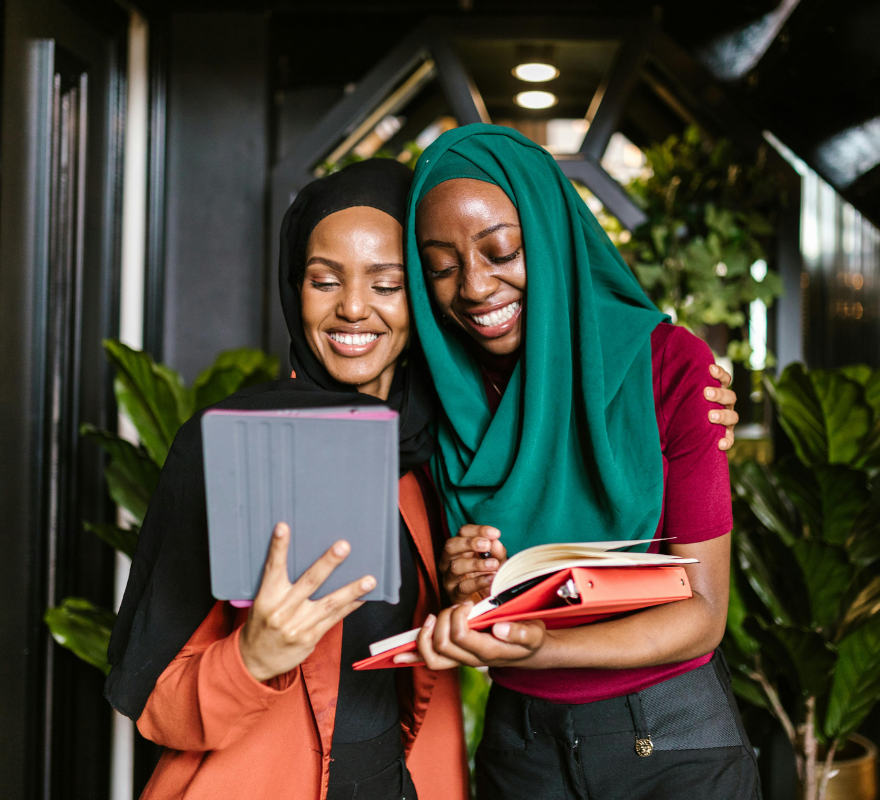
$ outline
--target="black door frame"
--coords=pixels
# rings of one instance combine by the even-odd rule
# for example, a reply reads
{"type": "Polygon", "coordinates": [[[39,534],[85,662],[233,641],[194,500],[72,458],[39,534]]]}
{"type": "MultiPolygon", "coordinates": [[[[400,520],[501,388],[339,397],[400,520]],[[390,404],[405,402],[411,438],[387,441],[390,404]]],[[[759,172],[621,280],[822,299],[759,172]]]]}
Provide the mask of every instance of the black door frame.
{"type": "Polygon", "coordinates": [[[3,465],[0,483],[0,607],[0,633],[7,653],[0,661],[0,782],[4,799],[106,797],[109,792],[111,712],[101,696],[102,674],[52,643],[42,618],[47,604],[66,596],[83,596],[99,604],[112,605],[114,554],[81,526],[81,517],[96,521],[112,520],[115,510],[104,489],[102,455],[92,447],[80,447],[76,429],[83,420],[113,430],[117,419],[110,371],[101,351],[100,339],[118,334],[122,159],[128,12],[114,2],[63,3],[56,0],[5,0],[2,138],[3,176],[0,209],[0,460],[3,465]],[[58,283],[51,245],[52,147],[54,82],[65,71],[83,108],[82,188],[78,195],[76,278],[69,291],[58,283]],[[55,359],[49,341],[53,325],[58,335],[60,316],[66,317],[65,338],[56,336],[55,359]],[[52,392],[51,381],[64,373],[63,392],[52,392]]]}

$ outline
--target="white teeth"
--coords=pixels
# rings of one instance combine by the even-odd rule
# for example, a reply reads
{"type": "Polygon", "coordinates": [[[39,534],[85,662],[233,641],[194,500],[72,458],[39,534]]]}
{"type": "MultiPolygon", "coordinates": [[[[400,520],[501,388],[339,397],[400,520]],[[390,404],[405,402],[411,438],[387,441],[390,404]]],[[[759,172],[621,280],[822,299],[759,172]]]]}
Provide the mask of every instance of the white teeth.
{"type": "Polygon", "coordinates": [[[503,324],[513,317],[521,305],[521,301],[516,301],[500,309],[484,315],[471,315],[471,317],[479,326],[492,327],[503,324]]]}
{"type": "Polygon", "coordinates": [[[365,345],[372,342],[378,338],[378,334],[371,333],[363,334],[351,334],[329,333],[330,338],[340,343],[348,345],[365,345]]]}

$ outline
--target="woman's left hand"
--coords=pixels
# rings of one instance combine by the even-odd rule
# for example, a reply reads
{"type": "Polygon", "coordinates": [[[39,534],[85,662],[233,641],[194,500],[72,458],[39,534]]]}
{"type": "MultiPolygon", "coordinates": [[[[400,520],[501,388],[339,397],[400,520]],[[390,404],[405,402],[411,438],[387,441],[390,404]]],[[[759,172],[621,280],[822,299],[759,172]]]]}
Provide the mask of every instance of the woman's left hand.
{"type": "Polygon", "coordinates": [[[480,632],[471,630],[468,625],[468,615],[474,603],[467,602],[441,611],[438,617],[429,614],[417,638],[418,653],[404,653],[393,658],[396,664],[424,664],[432,670],[441,670],[463,665],[475,667],[484,666],[515,666],[532,657],[543,645],[546,635],[544,622],[536,621],[513,623],[496,623],[490,632],[480,632]]]}
{"type": "Polygon", "coordinates": [[[720,409],[712,409],[709,413],[710,422],[725,426],[726,430],[725,437],[718,442],[718,448],[724,451],[728,450],[732,447],[735,438],[734,427],[739,420],[738,414],[734,409],[737,394],[728,388],[732,380],[732,376],[716,363],[710,366],[710,374],[721,383],[721,388],[713,387],[708,387],[704,390],[705,398],[724,407],[720,409]]]}

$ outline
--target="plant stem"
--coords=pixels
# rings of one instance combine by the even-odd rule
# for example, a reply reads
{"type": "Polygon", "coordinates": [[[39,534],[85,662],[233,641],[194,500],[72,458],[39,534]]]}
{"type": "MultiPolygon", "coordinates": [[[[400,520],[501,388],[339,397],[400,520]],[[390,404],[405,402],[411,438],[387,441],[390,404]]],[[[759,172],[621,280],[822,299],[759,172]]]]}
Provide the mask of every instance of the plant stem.
{"type": "Polygon", "coordinates": [[[814,696],[806,698],[806,714],[803,745],[804,761],[804,800],[818,800],[817,792],[818,788],[816,770],[817,741],[815,735],[814,721],[815,717],[815,706],[816,700],[814,696]]]}
{"type": "Polygon", "coordinates": [[[773,713],[782,725],[788,739],[792,746],[796,748],[797,740],[796,730],[790,718],[783,707],[776,691],[765,674],[758,668],[749,673],[748,677],[760,685],[771,705],[773,713]]]}
{"type": "Polygon", "coordinates": [[[827,786],[830,779],[833,766],[834,757],[838,746],[838,740],[834,740],[830,745],[824,763],[823,772],[819,786],[817,800],[824,800],[827,790],[827,786]]]}

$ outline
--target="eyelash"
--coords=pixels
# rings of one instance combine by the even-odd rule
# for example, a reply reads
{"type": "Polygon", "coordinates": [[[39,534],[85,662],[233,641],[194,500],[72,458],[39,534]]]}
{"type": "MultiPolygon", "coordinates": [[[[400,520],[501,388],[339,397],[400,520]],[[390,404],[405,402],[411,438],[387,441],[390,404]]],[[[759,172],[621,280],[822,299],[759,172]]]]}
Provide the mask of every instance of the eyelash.
{"type": "MultiPolygon", "coordinates": [[[[501,264],[510,262],[519,257],[522,248],[519,248],[509,255],[488,259],[495,263],[501,264]]],[[[437,271],[435,271],[428,268],[427,271],[429,275],[432,279],[441,279],[446,277],[454,271],[457,267],[449,267],[445,269],[437,271]]]]}
{"type": "MultiPolygon", "coordinates": [[[[330,291],[335,287],[339,286],[339,283],[335,282],[321,282],[312,280],[311,285],[316,289],[320,291],[330,291]]],[[[402,290],[402,286],[389,287],[377,286],[372,289],[380,295],[386,296],[394,294],[402,290]]]]}
{"type": "Polygon", "coordinates": [[[490,259],[494,263],[506,263],[514,260],[520,255],[521,248],[519,248],[512,253],[508,255],[494,258],[490,259]]]}

